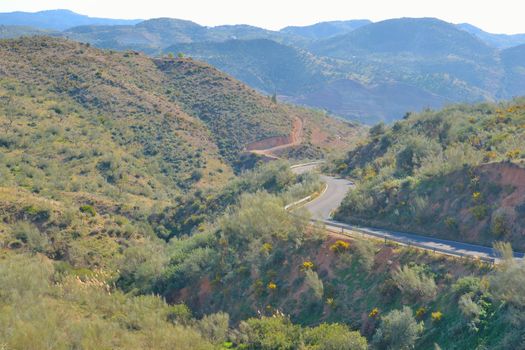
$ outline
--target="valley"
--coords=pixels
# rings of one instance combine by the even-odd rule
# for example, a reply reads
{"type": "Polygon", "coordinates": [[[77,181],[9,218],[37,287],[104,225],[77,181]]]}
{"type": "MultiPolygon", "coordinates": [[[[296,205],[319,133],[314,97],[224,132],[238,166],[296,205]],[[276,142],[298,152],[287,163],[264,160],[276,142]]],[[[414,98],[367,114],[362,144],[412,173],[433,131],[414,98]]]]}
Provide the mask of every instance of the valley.
{"type": "MultiPolygon", "coordinates": [[[[118,19],[83,16],[68,10],[0,13],[0,349],[344,350],[481,349],[524,349],[525,327],[525,103],[523,80],[523,36],[492,34],[468,24],[454,24],[430,17],[335,21],[270,30],[244,24],[208,26],[174,18],[118,19]]],[[[176,5],[179,11],[195,5],[176,5]]]]}

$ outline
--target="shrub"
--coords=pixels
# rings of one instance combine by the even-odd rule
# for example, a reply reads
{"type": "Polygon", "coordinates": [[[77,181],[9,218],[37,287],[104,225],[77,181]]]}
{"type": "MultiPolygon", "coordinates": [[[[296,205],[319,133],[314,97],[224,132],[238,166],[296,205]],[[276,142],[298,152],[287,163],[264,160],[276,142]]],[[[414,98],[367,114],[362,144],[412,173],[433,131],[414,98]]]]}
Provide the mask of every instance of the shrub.
{"type": "MultiPolygon", "coordinates": [[[[48,238],[46,234],[41,232],[36,226],[28,222],[22,221],[15,224],[12,229],[12,236],[17,240],[24,243],[31,251],[36,252],[45,252],[49,247],[49,242],[48,238]]],[[[15,243],[11,242],[10,247],[15,243]]]]}
{"type": "Polygon", "coordinates": [[[468,293],[461,296],[458,302],[459,308],[464,317],[469,321],[469,325],[473,330],[477,330],[477,325],[480,321],[480,317],[484,311],[472,298],[472,293],[468,293]]]}
{"type": "Polygon", "coordinates": [[[214,344],[219,344],[227,340],[227,338],[229,327],[229,314],[222,312],[213,314],[207,315],[197,322],[197,328],[204,337],[214,344]]]}
{"type": "Polygon", "coordinates": [[[386,349],[399,350],[412,349],[417,339],[423,331],[423,322],[418,323],[414,317],[412,311],[409,307],[405,306],[402,310],[393,310],[381,318],[381,324],[373,338],[373,342],[381,349],[386,348],[386,349]]]}
{"type": "Polygon", "coordinates": [[[353,246],[355,255],[357,261],[364,270],[369,271],[371,270],[374,264],[375,254],[375,247],[373,243],[367,240],[359,239],[354,242],[353,246]]]}
{"type": "Polygon", "coordinates": [[[29,219],[36,221],[44,221],[49,219],[51,215],[51,211],[49,209],[36,207],[32,205],[31,205],[24,208],[24,212],[29,219]]]}
{"type": "Polygon", "coordinates": [[[374,318],[378,316],[379,314],[379,309],[376,307],[372,309],[368,315],[369,318],[374,318]]]}
{"type": "Polygon", "coordinates": [[[470,212],[473,214],[476,219],[480,221],[486,218],[486,217],[488,213],[488,207],[485,205],[478,205],[471,208],[470,207],[470,212]]]}
{"type": "Polygon", "coordinates": [[[364,350],[368,349],[366,339],[356,331],[352,331],[345,325],[339,324],[337,323],[331,324],[322,323],[319,326],[305,330],[304,335],[304,341],[307,346],[307,349],[314,350],[364,350]]]}
{"type": "Polygon", "coordinates": [[[79,207],[80,212],[87,214],[93,217],[96,216],[96,212],[93,206],[89,205],[85,204],[87,205],[83,205],[79,207]]]}
{"type": "Polygon", "coordinates": [[[324,292],[324,286],[322,280],[321,280],[316,272],[311,270],[307,270],[305,271],[306,275],[306,280],[305,278],[306,283],[309,288],[313,293],[314,297],[318,300],[322,300],[322,299],[324,292]]]}
{"type": "Polygon", "coordinates": [[[305,270],[312,270],[314,267],[314,263],[310,261],[304,261],[302,265],[302,268],[305,270]]]}
{"type": "Polygon", "coordinates": [[[490,225],[491,232],[495,237],[500,238],[510,232],[510,228],[509,219],[508,215],[504,209],[505,208],[500,208],[493,213],[491,217],[491,227],[490,225]]]}
{"type": "Polygon", "coordinates": [[[337,240],[335,243],[330,246],[330,250],[331,250],[336,253],[341,253],[347,251],[350,247],[350,243],[341,240],[337,240]]]}
{"type": "Polygon", "coordinates": [[[436,294],[437,288],[433,277],[424,272],[423,266],[416,265],[412,266],[405,265],[393,273],[392,277],[399,290],[411,297],[426,300],[434,298],[436,294]]]}
{"type": "Polygon", "coordinates": [[[421,319],[426,314],[427,310],[425,307],[420,307],[416,312],[416,318],[421,319]]]}
{"type": "Polygon", "coordinates": [[[441,311],[431,312],[431,317],[432,321],[437,322],[441,320],[443,315],[441,311]]]}
{"type": "Polygon", "coordinates": [[[458,279],[452,286],[452,291],[458,295],[469,293],[476,293],[482,289],[481,281],[480,278],[472,276],[467,276],[458,279]]]}
{"type": "Polygon", "coordinates": [[[301,341],[301,328],[292,324],[289,319],[281,315],[277,315],[273,317],[263,317],[259,319],[253,318],[247,320],[240,323],[239,330],[238,342],[249,349],[287,350],[298,349],[301,341]]]}

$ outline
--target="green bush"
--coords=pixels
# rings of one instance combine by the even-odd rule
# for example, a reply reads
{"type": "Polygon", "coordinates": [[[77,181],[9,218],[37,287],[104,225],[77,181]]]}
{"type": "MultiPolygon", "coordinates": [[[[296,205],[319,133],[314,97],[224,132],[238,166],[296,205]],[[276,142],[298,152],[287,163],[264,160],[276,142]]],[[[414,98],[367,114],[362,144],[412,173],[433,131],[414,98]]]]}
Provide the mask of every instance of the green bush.
{"type": "Polygon", "coordinates": [[[318,326],[313,328],[309,328],[304,331],[304,342],[309,350],[364,350],[368,349],[367,340],[356,331],[352,331],[345,325],[336,323],[334,324],[329,324],[323,323],[318,326]]]}
{"type": "Polygon", "coordinates": [[[79,207],[80,212],[87,214],[93,217],[96,216],[96,211],[93,206],[89,205],[85,204],[87,205],[83,205],[79,207]]]}
{"type": "Polygon", "coordinates": [[[402,310],[394,310],[381,317],[381,323],[373,338],[373,342],[377,347],[378,349],[401,350],[406,350],[413,349],[416,341],[423,331],[424,327],[422,322],[418,323],[413,315],[412,309],[406,306],[404,306],[402,310]]]}
{"type": "MultiPolygon", "coordinates": [[[[41,232],[36,226],[28,222],[22,221],[13,225],[11,234],[15,239],[24,243],[31,251],[36,252],[44,252],[48,249],[50,245],[49,240],[46,234],[41,232]]],[[[13,245],[13,242],[10,243],[13,245]]]]}
{"type": "Polygon", "coordinates": [[[425,272],[423,266],[415,265],[411,266],[405,265],[392,274],[392,278],[399,290],[400,290],[408,296],[422,300],[428,300],[434,298],[437,291],[437,287],[432,276],[425,272]]]}

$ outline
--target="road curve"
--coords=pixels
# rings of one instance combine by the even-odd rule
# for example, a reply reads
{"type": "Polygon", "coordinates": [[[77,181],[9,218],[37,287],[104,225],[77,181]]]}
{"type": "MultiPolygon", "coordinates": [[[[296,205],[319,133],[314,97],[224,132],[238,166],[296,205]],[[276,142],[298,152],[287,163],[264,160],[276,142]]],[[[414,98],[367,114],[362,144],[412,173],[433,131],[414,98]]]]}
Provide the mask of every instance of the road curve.
{"type": "MultiPolygon", "coordinates": [[[[374,228],[350,225],[332,220],[331,215],[340,205],[346,194],[355,185],[350,181],[325,175],[321,175],[322,180],[326,183],[327,187],[325,191],[319,196],[304,206],[309,211],[312,216],[313,220],[320,221],[329,229],[339,231],[347,230],[357,232],[364,236],[386,239],[409,245],[456,256],[469,256],[494,261],[497,257],[493,249],[490,247],[424,236],[404,232],[374,228]]],[[[319,163],[310,163],[293,167],[292,171],[297,174],[315,170],[319,163]]],[[[524,253],[515,253],[515,258],[523,258],[524,253]]]]}

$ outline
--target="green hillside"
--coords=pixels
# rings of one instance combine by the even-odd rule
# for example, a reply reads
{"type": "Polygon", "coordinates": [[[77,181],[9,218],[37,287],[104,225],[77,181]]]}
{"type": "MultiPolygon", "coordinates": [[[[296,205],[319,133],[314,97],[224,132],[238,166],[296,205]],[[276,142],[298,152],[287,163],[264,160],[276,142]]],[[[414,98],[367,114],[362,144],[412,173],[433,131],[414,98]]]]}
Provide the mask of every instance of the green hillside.
{"type": "Polygon", "coordinates": [[[281,94],[294,95],[311,89],[322,84],[329,79],[330,68],[329,64],[323,64],[323,61],[306,52],[266,39],[257,39],[253,40],[231,40],[223,42],[206,42],[171,46],[165,49],[164,53],[183,53],[196,59],[205,61],[257,89],[268,92],[277,92],[281,94]]]}
{"type": "Polygon", "coordinates": [[[379,124],[371,129],[369,140],[348,154],[346,158],[337,163],[337,172],[359,179],[357,188],[350,192],[336,216],[346,221],[405,230],[460,241],[489,245],[500,240],[511,242],[514,247],[521,251],[525,250],[523,211],[524,203],[523,199],[525,174],[524,165],[525,110],[522,99],[508,103],[452,106],[439,111],[431,111],[410,115],[406,120],[400,121],[389,127],[379,124]]]}

